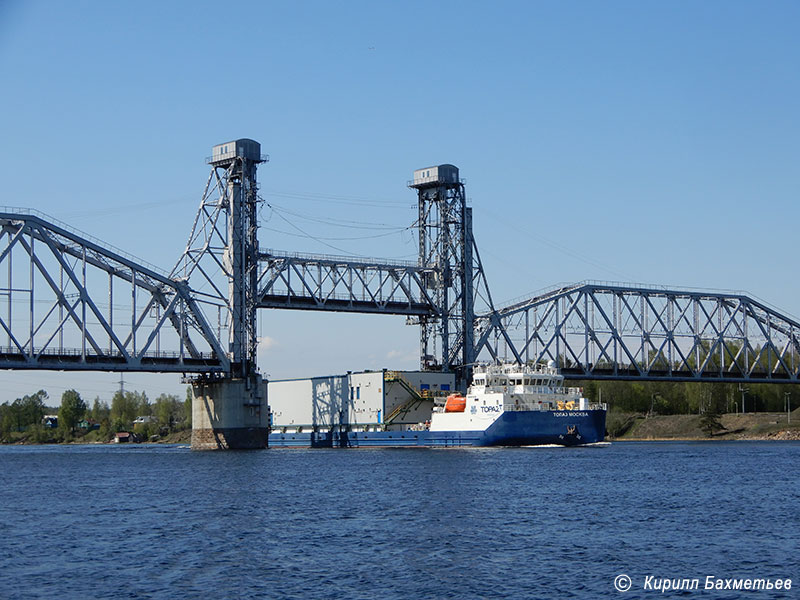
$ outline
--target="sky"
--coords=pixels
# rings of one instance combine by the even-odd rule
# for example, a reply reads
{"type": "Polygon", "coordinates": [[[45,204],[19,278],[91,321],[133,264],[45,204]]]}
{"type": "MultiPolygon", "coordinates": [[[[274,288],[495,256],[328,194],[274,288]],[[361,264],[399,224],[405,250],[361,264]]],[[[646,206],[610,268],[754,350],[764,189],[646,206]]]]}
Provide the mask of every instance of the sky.
{"type": "MultiPolygon", "coordinates": [[[[565,282],[600,280],[717,290],[743,290],[790,315],[800,315],[796,241],[800,193],[800,2],[774,0],[767,3],[727,1],[369,2],[135,2],[0,0],[0,172],[3,176],[1,205],[34,208],[168,270],[183,250],[210,169],[205,160],[214,144],[245,137],[259,141],[270,159],[257,173],[263,198],[260,247],[292,251],[414,260],[415,194],[405,186],[414,169],[448,162],[459,166],[474,214],[473,230],[495,301],[501,302],[565,282]]],[[[259,369],[274,380],[376,368],[413,369],[418,365],[418,331],[401,317],[260,311],[259,369]]],[[[89,398],[109,398],[121,380],[119,373],[26,373],[0,372],[0,403],[44,387],[53,399],[73,387],[89,398]]],[[[125,375],[126,389],[184,394],[176,375],[125,375]]]]}

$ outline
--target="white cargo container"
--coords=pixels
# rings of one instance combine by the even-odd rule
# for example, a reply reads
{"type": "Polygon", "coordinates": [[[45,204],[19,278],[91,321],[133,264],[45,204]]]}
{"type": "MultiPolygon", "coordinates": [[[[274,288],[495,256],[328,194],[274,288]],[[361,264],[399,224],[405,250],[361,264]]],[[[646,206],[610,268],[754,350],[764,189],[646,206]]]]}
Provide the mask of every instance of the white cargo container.
{"type": "Polygon", "coordinates": [[[454,374],[413,371],[396,372],[383,370],[289,380],[269,381],[268,386],[268,397],[272,430],[293,432],[324,431],[341,427],[355,431],[372,431],[380,429],[402,429],[415,425],[429,417],[435,398],[442,398],[454,390],[454,374]]]}

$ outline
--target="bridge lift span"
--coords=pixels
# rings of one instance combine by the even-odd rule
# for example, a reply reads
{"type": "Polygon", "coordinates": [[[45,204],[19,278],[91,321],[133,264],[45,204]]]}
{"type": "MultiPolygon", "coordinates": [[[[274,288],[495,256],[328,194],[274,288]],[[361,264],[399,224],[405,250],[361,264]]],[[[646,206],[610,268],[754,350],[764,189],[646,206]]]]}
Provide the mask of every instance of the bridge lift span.
{"type": "Polygon", "coordinates": [[[462,388],[469,381],[473,364],[478,360],[553,361],[568,378],[748,382],[797,382],[800,375],[800,323],[747,295],[592,282],[563,287],[501,307],[495,307],[472,232],[472,216],[457,167],[446,164],[416,170],[408,186],[417,192],[419,257],[415,263],[279,252],[259,249],[257,166],[267,161],[257,141],[242,139],[214,146],[209,162],[211,169],[185,251],[169,274],[30,210],[0,210],[0,341],[0,369],[29,369],[182,372],[194,386],[192,448],[265,448],[268,432],[266,390],[256,365],[256,310],[266,308],[402,315],[420,328],[420,360],[422,369],[455,372],[462,388]]]}

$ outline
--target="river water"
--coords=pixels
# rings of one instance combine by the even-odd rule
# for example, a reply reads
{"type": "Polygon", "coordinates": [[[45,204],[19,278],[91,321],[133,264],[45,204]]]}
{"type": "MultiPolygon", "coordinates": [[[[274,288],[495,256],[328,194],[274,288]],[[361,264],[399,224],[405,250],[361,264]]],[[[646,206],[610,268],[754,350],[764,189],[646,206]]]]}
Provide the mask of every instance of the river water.
{"type": "Polygon", "coordinates": [[[0,446],[0,599],[45,598],[320,598],[355,599],[688,597],[737,598],[746,592],[704,589],[705,577],[792,579],[792,589],[745,593],[750,597],[779,598],[800,597],[800,486],[798,482],[799,442],[633,443],[587,448],[285,450],[199,453],[177,445],[0,446]],[[698,578],[700,589],[666,594],[645,587],[648,576],[651,586],[661,578],[698,578]],[[621,594],[613,585],[620,573],[630,576],[633,588],[621,594]]]}

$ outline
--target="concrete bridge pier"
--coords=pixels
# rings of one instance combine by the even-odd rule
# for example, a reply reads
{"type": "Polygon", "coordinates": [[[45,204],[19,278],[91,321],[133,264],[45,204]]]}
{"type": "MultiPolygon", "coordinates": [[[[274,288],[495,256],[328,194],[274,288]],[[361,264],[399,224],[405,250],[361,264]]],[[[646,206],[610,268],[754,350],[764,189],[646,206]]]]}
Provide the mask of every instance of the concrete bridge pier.
{"type": "Polygon", "coordinates": [[[256,374],[245,378],[227,378],[216,380],[200,380],[192,383],[193,396],[192,409],[192,450],[255,449],[265,449],[268,443],[269,411],[267,401],[267,387],[261,376],[256,374]]]}

